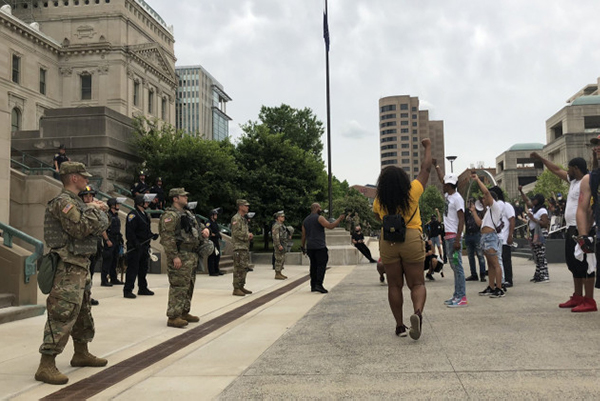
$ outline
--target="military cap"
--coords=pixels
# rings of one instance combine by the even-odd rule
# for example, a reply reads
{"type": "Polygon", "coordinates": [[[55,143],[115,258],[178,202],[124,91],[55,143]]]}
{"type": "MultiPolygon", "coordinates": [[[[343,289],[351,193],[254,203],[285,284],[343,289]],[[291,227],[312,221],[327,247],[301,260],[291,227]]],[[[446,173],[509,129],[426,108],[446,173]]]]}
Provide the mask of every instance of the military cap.
{"type": "Polygon", "coordinates": [[[171,188],[169,192],[169,198],[171,198],[177,196],[188,196],[189,194],[190,193],[186,192],[184,188],[171,188]]]}
{"type": "Polygon", "coordinates": [[[242,199],[238,199],[236,202],[236,203],[238,207],[241,206],[250,206],[250,205],[246,200],[242,199]]]}
{"type": "Polygon", "coordinates": [[[60,170],[59,175],[75,174],[79,174],[83,176],[89,178],[93,176],[87,172],[84,163],[65,161],[60,166],[60,170]]]}
{"type": "Polygon", "coordinates": [[[283,210],[276,212],[274,215],[275,218],[281,217],[285,217],[284,211],[283,210]]]}

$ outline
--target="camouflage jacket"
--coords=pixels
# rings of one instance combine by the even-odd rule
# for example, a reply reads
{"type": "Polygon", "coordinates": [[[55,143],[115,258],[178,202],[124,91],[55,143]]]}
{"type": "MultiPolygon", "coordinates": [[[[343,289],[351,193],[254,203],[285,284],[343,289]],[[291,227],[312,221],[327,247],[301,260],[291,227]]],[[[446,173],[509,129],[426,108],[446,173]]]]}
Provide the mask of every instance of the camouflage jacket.
{"type": "Polygon", "coordinates": [[[277,251],[280,245],[285,249],[286,245],[289,235],[287,228],[282,224],[278,222],[275,222],[271,229],[274,247],[277,251]]]}
{"type": "Polygon", "coordinates": [[[197,252],[203,239],[200,233],[205,229],[204,225],[198,223],[195,217],[190,211],[186,210],[181,211],[173,207],[169,207],[162,215],[159,224],[160,243],[162,244],[168,257],[171,259],[175,258],[180,252],[197,252]]]}
{"type": "Polygon", "coordinates": [[[249,248],[249,232],[247,219],[238,213],[236,213],[231,220],[232,244],[234,250],[241,250],[239,249],[248,250],[249,248]]]}
{"type": "Polygon", "coordinates": [[[44,238],[48,247],[58,254],[64,262],[88,268],[90,255],[96,254],[99,236],[108,228],[110,223],[106,213],[94,207],[89,207],[75,194],[63,188],[60,194],[49,202],[46,208],[44,226],[44,238]]]}

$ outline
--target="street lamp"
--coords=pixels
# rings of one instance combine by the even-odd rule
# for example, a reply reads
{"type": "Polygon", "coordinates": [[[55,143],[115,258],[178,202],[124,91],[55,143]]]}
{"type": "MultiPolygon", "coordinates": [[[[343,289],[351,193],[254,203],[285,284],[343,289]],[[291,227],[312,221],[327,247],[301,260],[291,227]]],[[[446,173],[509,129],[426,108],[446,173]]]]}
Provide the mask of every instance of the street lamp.
{"type": "Polygon", "coordinates": [[[449,162],[450,160],[451,166],[451,173],[453,173],[453,163],[457,158],[457,156],[447,156],[446,158],[449,162]]]}

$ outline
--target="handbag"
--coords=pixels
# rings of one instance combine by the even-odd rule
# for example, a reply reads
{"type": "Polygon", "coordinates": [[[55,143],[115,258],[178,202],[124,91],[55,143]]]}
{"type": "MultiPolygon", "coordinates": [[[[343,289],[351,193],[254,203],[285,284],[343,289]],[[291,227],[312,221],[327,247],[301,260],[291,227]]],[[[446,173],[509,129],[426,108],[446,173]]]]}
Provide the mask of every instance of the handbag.
{"type": "Polygon", "coordinates": [[[496,226],[493,219],[493,214],[491,208],[490,209],[490,217],[492,221],[492,225],[493,224],[496,231],[499,235],[501,233],[504,227],[504,221],[501,221],[500,225],[496,226]]]}
{"type": "Polygon", "coordinates": [[[399,214],[391,215],[387,215],[383,217],[383,239],[387,241],[394,242],[399,242],[401,243],[405,241],[406,233],[406,226],[412,219],[416,213],[417,209],[416,207],[415,210],[408,222],[405,222],[403,217],[399,214]]]}
{"type": "Polygon", "coordinates": [[[50,252],[43,256],[42,256],[37,277],[38,286],[43,294],[48,294],[51,292],[56,271],[59,260],[59,254],[52,252],[50,252]]]}

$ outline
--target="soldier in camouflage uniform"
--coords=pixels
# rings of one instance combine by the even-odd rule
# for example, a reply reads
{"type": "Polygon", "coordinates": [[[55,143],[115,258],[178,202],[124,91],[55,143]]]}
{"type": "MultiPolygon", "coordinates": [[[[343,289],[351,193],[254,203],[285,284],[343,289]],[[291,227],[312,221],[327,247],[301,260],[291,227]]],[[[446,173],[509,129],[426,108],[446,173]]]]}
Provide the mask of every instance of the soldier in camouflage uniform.
{"type": "Polygon", "coordinates": [[[60,175],[64,188],[59,195],[48,203],[45,214],[44,229],[44,239],[50,251],[58,254],[60,258],[57,266],[52,288],[47,299],[47,321],[45,326],[43,342],[39,350],[42,355],[40,364],[35,376],[36,380],[51,384],[65,384],[69,379],[56,368],[55,359],[64,349],[70,334],[74,342],[75,353],[70,363],[73,367],[88,366],[98,367],[107,365],[107,359],[98,358],[88,352],[88,343],[94,338],[94,322],[91,314],[90,299],[91,278],[89,270],[90,256],[97,251],[97,237],[109,227],[109,221],[106,213],[107,207],[103,202],[94,201],[86,205],[77,195],[88,183],[89,174],[82,163],[72,162],[62,162],[60,169],[60,175]]]}
{"type": "Polygon", "coordinates": [[[273,225],[271,230],[272,234],[275,259],[275,280],[283,280],[289,278],[282,274],[283,267],[285,260],[286,246],[289,234],[284,224],[285,219],[285,215],[283,211],[280,211],[274,214],[275,222],[273,225]]]}
{"type": "Polygon", "coordinates": [[[240,296],[244,296],[253,292],[245,289],[246,277],[249,266],[249,243],[253,238],[253,234],[249,232],[246,216],[249,210],[249,204],[246,200],[238,199],[237,202],[238,212],[231,218],[231,225],[233,252],[234,269],[233,276],[233,295],[240,296]]]}
{"type": "Polygon", "coordinates": [[[172,201],[172,205],[162,214],[159,225],[160,241],[164,248],[167,258],[168,265],[169,293],[167,314],[168,318],[167,325],[171,327],[183,328],[190,322],[199,322],[199,317],[189,314],[196,276],[195,271],[199,262],[202,238],[212,248],[212,242],[208,241],[209,230],[202,225],[199,225],[194,215],[187,209],[188,197],[189,193],[183,188],[174,188],[169,191],[169,197],[172,201]]]}

